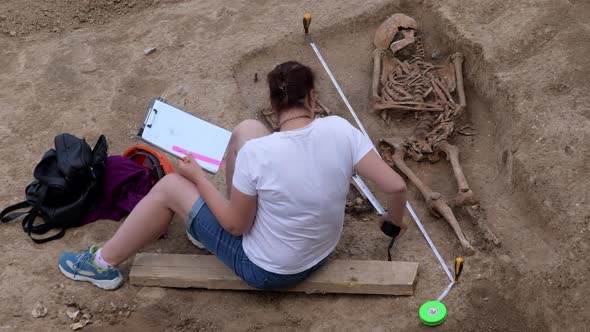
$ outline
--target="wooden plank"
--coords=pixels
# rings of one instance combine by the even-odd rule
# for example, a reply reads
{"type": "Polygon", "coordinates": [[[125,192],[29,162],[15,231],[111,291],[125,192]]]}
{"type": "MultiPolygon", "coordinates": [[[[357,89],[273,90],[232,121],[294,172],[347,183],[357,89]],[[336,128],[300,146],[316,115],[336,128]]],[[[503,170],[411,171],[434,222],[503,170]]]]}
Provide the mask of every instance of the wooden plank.
{"type": "MultiPolygon", "coordinates": [[[[330,260],[308,278],[295,286],[281,291],[313,293],[341,293],[364,294],[402,295],[413,295],[419,264],[414,262],[397,262],[362,260],[330,260]]],[[[193,255],[171,254],[141,253],[136,255],[130,274],[131,283],[135,285],[186,288],[224,289],[241,290],[255,290],[244,282],[230,269],[214,256],[210,255],[193,255]]]]}

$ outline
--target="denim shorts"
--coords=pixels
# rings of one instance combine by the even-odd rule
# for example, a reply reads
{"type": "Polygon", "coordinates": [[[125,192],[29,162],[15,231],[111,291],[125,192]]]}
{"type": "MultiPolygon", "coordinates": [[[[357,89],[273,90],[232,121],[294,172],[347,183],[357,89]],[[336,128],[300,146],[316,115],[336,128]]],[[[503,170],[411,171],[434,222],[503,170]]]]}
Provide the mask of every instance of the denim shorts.
{"type": "Polygon", "coordinates": [[[190,210],[186,223],[187,231],[193,238],[203,244],[208,251],[215,255],[229,267],[243,280],[249,285],[255,288],[262,289],[275,289],[288,287],[300,282],[306,278],[327,260],[325,259],[308,270],[296,274],[288,275],[278,274],[267,271],[252,263],[245,253],[242,246],[242,236],[234,236],[225,230],[219,223],[203,199],[199,197],[190,210]]]}

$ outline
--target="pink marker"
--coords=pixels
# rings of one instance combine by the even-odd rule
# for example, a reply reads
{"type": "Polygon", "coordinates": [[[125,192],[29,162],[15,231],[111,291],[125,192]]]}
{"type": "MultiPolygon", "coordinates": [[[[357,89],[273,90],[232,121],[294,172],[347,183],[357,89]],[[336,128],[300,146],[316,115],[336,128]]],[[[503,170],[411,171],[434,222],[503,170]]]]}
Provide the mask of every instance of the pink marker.
{"type": "MultiPolygon", "coordinates": [[[[205,156],[192,152],[190,152],[190,153],[195,159],[199,160],[215,165],[222,167],[225,167],[225,162],[221,161],[205,156]]],[[[173,151],[178,152],[184,155],[190,154],[188,150],[182,148],[177,146],[173,146],[173,151]]]]}

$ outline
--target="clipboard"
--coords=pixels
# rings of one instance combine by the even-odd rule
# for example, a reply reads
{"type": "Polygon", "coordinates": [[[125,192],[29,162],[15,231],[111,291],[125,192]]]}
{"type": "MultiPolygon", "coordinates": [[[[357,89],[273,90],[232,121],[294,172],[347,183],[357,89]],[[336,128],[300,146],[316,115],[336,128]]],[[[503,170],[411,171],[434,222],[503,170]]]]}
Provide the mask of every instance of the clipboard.
{"type": "Polygon", "coordinates": [[[214,174],[224,165],[223,158],[231,136],[231,132],[225,129],[210,123],[180,109],[168,104],[162,98],[153,98],[147,111],[145,119],[138,132],[138,138],[143,141],[178,158],[182,158],[190,152],[203,169],[214,174]]]}

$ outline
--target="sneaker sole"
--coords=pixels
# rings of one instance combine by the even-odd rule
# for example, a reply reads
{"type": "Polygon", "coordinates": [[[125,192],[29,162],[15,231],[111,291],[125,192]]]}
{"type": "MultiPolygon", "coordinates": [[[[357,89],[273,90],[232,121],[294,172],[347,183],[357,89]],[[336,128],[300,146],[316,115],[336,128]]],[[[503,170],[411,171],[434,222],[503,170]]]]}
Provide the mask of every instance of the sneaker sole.
{"type": "Polygon", "coordinates": [[[191,243],[197,247],[197,248],[201,249],[205,249],[205,246],[200,242],[193,238],[190,234],[191,233],[186,232],[187,237],[191,243]]]}
{"type": "Polygon", "coordinates": [[[70,279],[77,281],[85,281],[89,282],[93,284],[97,287],[106,290],[114,290],[118,288],[122,285],[124,281],[120,274],[117,278],[111,280],[98,280],[87,277],[79,274],[75,275],[66,271],[58,264],[60,270],[64,275],[70,279]]]}

